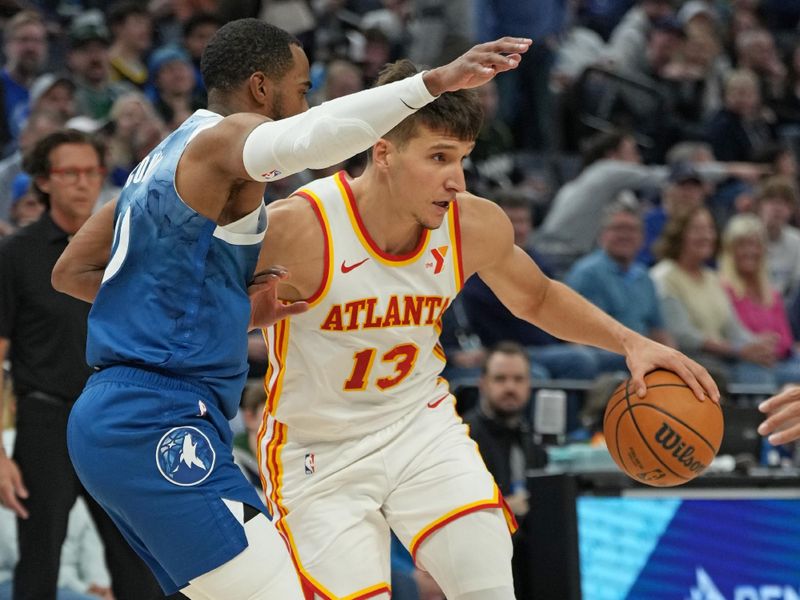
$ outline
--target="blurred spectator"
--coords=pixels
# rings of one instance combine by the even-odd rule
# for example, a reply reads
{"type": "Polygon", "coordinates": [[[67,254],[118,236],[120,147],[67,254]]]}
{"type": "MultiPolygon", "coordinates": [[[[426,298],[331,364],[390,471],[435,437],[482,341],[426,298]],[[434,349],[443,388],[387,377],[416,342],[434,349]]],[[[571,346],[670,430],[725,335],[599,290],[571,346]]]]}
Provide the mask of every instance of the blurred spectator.
{"type": "Polygon", "coordinates": [[[665,228],[656,253],[663,259],[650,271],[659,293],[666,326],[675,339],[679,349],[705,366],[711,374],[719,379],[722,389],[728,383],[750,383],[775,384],[775,379],[771,368],[774,362],[774,339],[768,335],[753,336],[740,322],[716,273],[705,265],[715,254],[717,237],[711,213],[703,206],[690,211],[681,213],[670,219],[665,228]]]}
{"type": "Polygon", "coordinates": [[[612,33],[608,44],[607,57],[618,70],[630,72],[643,72],[646,67],[646,50],[648,34],[654,22],[664,19],[673,15],[672,0],[637,0],[636,5],[627,12],[612,33]]]}
{"type": "Polygon", "coordinates": [[[4,239],[0,251],[0,360],[10,355],[15,397],[17,401],[16,438],[13,459],[0,452],[0,501],[18,515],[19,560],[14,575],[15,598],[52,598],[57,585],[60,553],[66,535],[68,515],[79,495],[84,497],[105,544],[116,600],[142,600],[161,597],[157,582],[99,505],[84,491],[71,464],[66,447],[67,420],[73,401],[78,397],[91,371],[84,359],[88,305],[53,290],[50,281],[53,266],[72,236],[91,215],[103,182],[103,151],[85,134],[74,131],[58,131],[40,140],[26,157],[24,165],[48,209],[39,221],[4,239]]]}
{"type": "Polygon", "coordinates": [[[21,228],[31,224],[39,220],[45,210],[45,206],[35,192],[32,186],[32,182],[30,176],[25,173],[19,173],[14,179],[12,183],[11,208],[10,220],[12,225],[16,228],[21,228]]]}
{"type": "Polygon", "coordinates": [[[109,52],[110,36],[101,11],[89,11],[75,18],[69,30],[71,48],[68,55],[68,65],[77,87],[76,98],[79,114],[100,120],[107,119],[113,102],[121,95],[136,88],[124,83],[111,81],[109,52]]]}
{"type": "Polygon", "coordinates": [[[111,71],[111,80],[127,82],[141,89],[145,86],[149,78],[145,58],[152,45],[152,19],[147,9],[142,3],[135,0],[121,0],[111,5],[108,11],[108,22],[112,35],[112,43],[109,49],[109,56],[111,71]]]}
{"type": "MultiPolygon", "coordinates": [[[[636,257],[642,245],[643,238],[642,221],[637,207],[620,203],[609,206],[604,215],[600,237],[600,248],[575,263],[565,279],[565,283],[624,325],[637,332],[669,346],[676,345],[671,335],[666,331],[655,287],[644,265],[636,262],[636,257]]],[[[627,371],[627,366],[623,356],[600,349],[590,348],[597,360],[600,372],[627,371]]]]}
{"type": "MultiPolygon", "coordinates": [[[[0,75],[3,91],[4,115],[10,137],[16,139],[21,129],[29,99],[29,89],[34,80],[42,71],[46,64],[48,49],[47,31],[41,16],[37,11],[24,10],[19,12],[6,23],[3,31],[4,45],[5,65],[0,75]]],[[[8,139],[0,139],[4,146],[8,139]]]]}
{"type": "Polygon", "coordinates": [[[112,131],[108,140],[108,157],[109,179],[115,186],[122,187],[133,169],[167,134],[166,126],[146,97],[138,91],[132,91],[117,98],[110,111],[112,131]]]}
{"type": "Polygon", "coordinates": [[[730,220],[724,232],[720,264],[720,277],[741,323],[754,335],[771,335],[775,341],[774,348],[774,370],[778,385],[800,382],[800,358],[795,352],[795,346],[783,299],[778,291],[769,284],[766,266],[766,231],[760,220],[755,215],[737,215],[730,220]]]}
{"type": "MultiPolygon", "coordinates": [[[[502,303],[485,283],[477,275],[470,278],[463,287],[461,297],[466,315],[473,330],[479,338],[483,347],[488,348],[502,341],[513,341],[525,347],[529,354],[534,376],[539,379],[575,379],[592,380],[597,374],[597,367],[590,350],[586,347],[570,343],[565,343],[535,326],[514,316],[502,303]]],[[[548,266],[528,244],[532,231],[531,208],[524,195],[508,191],[497,191],[494,198],[507,214],[514,228],[515,244],[527,252],[539,266],[546,275],[550,274],[548,266]]]]}
{"type": "Polygon", "coordinates": [[[539,0],[535,2],[520,2],[516,0],[475,0],[477,39],[484,42],[504,36],[514,36],[532,38],[534,42],[517,69],[498,78],[497,82],[500,92],[500,114],[502,119],[513,127],[517,147],[527,149],[542,150],[551,148],[556,137],[553,130],[554,116],[550,86],[550,72],[554,62],[558,40],[567,25],[567,8],[564,0],[539,0]]]}
{"type": "Polygon", "coordinates": [[[190,56],[195,73],[195,79],[196,85],[195,92],[206,104],[206,92],[200,69],[200,63],[203,51],[213,35],[222,25],[221,19],[213,13],[197,12],[184,23],[182,33],[183,46],[190,56]]]}
{"type": "Polygon", "coordinates": [[[75,116],[77,112],[75,97],[76,87],[70,76],[51,73],[45,73],[34,80],[30,88],[29,109],[26,118],[31,112],[44,111],[57,114],[65,121],[75,116]]]}
{"type": "Polygon", "coordinates": [[[411,15],[412,4],[411,0],[382,0],[382,8],[370,11],[363,15],[360,24],[360,28],[365,31],[373,28],[381,30],[387,37],[392,46],[401,48],[407,45],[408,26],[411,15]]]}
{"type": "Polygon", "coordinates": [[[407,49],[409,57],[415,64],[426,65],[444,64],[461,52],[461,48],[470,47],[473,43],[475,24],[474,19],[473,0],[449,0],[445,3],[438,0],[413,0],[413,20],[410,25],[411,38],[407,49]]]}
{"type": "Polygon", "coordinates": [[[526,472],[528,467],[542,467],[546,461],[540,448],[534,448],[530,423],[528,418],[531,395],[530,363],[525,349],[513,342],[501,342],[489,351],[481,374],[479,405],[462,417],[470,429],[469,433],[478,445],[482,457],[499,488],[515,515],[523,516],[529,511],[526,472]]]}
{"type": "Polygon", "coordinates": [[[757,153],[775,142],[774,126],[765,119],[757,77],[751,72],[746,70],[736,70],[731,72],[725,82],[724,99],[724,107],[711,117],[707,125],[707,135],[717,160],[726,161],[752,161],[757,153]]]}
{"type": "Polygon", "coordinates": [[[758,191],[757,200],[757,210],[766,230],[767,242],[767,269],[771,285],[786,299],[800,286],[800,231],[789,224],[798,211],[798,191],[792,181],[782,177],[773,177],[765,181],[758,191]]]}
{"type": "Polygon", "coordinates": [[[0,227],[3,222],[8,222],[10,218],[10,200],[12,196],[12,185],[14,179],[22,170],[23,155],[32,149],[39,140],[60,128],[64,123],[60,116],[52,113],[37,111],[29,116],[20,134],[19,147],[13,154],[0,162],[0,227]]]}
{"type": "Polygon", "coordinates": [[[393,52],[390,40],[382,30],[375,28],[365,30],[364,35],[363,53],[360,57],[360,61],[362,68],[365,85],[369,87],[374,83],[386,63],[392,60],[393,52]]]}
{"type": "Polygon", "coordinates": [[[149,71],[152,78],[152,85],[148,86],[147,93],[154,106],[170,131],[175,129],[196,110],[204,107],[203,98],[195,93],[196,85],[194,69],[189,56],[183,49],[173,46],[167,46],[158,49],[152,53],[149,62],[149,71]]]}
{"type": "Polygon", "coordinates": [[[512,132],[508,124],[501,119],[498,114],[499,104],[499,92],[494,79],[476,89],[480,99],[484,116],[483,125],[475,142],[475,146],[470,156],[471,160],[477,164],[483,175],[497,180],[498,178],[488,165],[481,166],[488,161],[496,161],[500,157],[509,155],[514,149],[514,140],[512,132]]]}
{"type": "Polygon", "coordinates": [[[788,71],[781,59],[776,48],[774,39],[771,33],[764,29],[754,29],[740,33],[737,37],[735,43],[737,69],[750,70],[758,79],[762,102],[771,109],[781,100],[784,95],[788,71]]]}
{"type": "Polygon", "coordinates": [[[653,246],[660,236],[666,223],[670,217],[683,211],[692,210],[704,204],[707,189],[695,167],[690,163],[677,163],[671,166],[669,178],[663,189],[661,203],[646,212],[643,219],[645,236],[643,244],[639,253],[638,260],[647,266],[652,266],[656,261],[653,251],[653,246]]]}
{"type": "Polygon", "coordinates": [[[789,124],[800,127],[800,40],[794,46],[788,57],[787,64],[787,78],[783,96],[775,105],[775,109],[778,121],[783,124],[789,124]]]}

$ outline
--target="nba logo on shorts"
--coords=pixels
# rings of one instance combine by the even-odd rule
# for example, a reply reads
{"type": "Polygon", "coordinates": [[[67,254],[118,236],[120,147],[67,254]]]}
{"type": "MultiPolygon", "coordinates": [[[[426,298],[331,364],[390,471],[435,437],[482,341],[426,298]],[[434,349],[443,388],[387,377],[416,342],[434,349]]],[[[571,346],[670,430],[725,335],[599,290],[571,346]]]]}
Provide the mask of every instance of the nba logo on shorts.
{"type": "Polygon", "coordinates": [[[315,473],[315,456],[312,452],[305,455],[304,466],[305,464],[305,474],[308,475],[315,473]]]}
{"type": "Polygon", "coordinates": [[[187,426],[173,428],[165,434],[157,444],[156,453],[156,463],[161,474],[170,482],[179,486],[191,486],[199,484],[209,476],[215,464],[215,452],[208,438],[198,428],[187,426]]]}

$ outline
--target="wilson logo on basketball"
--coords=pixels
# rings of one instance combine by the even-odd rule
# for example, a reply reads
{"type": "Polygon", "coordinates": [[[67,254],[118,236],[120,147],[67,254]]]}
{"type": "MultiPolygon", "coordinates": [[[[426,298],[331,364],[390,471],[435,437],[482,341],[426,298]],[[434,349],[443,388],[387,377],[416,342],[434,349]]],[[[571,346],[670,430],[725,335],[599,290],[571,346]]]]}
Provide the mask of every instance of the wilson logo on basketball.
{"type": "Polygon", "coordinates": [[[672,456],[676,458],[679,462],[693,472],[698,473],[705,469],[708,466],[692,457],[695,451],[694,446],[687,444],[677,432],[665,422],[662,422],[661,427],[655,435],[655,441],[659,443],[665,450],[672,450],[672,456]]]}

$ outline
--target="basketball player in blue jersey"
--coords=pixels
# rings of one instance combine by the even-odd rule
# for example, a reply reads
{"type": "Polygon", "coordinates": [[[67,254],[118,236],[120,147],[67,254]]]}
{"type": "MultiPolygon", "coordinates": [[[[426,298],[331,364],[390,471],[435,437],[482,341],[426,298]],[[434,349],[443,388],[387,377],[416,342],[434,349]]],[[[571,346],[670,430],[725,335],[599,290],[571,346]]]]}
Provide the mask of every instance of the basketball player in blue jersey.
{"type": "MultiPolygon", "coordinates": [[[[210,42],[201,61],[210,109],[198,111],[159,145],[133,171],[116,202],[95,215],[75,237],[53,271],[54,288],[94,303],[89,316],[87,360],[96,370],[70,416],[68,434],[70,456],[82,483],[106,510],[135,549],[150,566],[166,592],[181,591],[190,598],[295,600],[301,598],[300,586],[283,539],[269,522],[265,507],[232,459],[229,420],[235,416],[247,371],[247,330],[251,313],[248,292],[267,225],[263,197],[265,183],[310,167],[332,165],[366,148],[398,122],[446,91],[483,84],[497,73],[514,68],[531,41],[511,38],[477,46],[450,64],[389,86],[333,101],[307,112],[308,62],[296,40],[283,31],[253,18],[224,25],[210,42]]],[[[274,283],[286,274],[278,268],[255,278],[260,302],[255,325],[265,325],[305,309],[283,306],[275,300],[274,283]]]]}
{"type": "MultiPolygon", "coordinates": [[[[468,277],[477,273],[515,314],[563,339],[604,348],[625,355],[637,393],[645,393],[644,373],[661,366],[679,373],[697,395],[718,401],[718,391],[705,369],[685,356],[629,330],[560,283],[547,279],[528,255],[514,244],[513,226],[497,204],[466,193],[462,162],[472,149],[482,118],[477,98],[469,91],[445,94],[403,121],[374,144],[365,173],[352,181],[344,172],[308,184],[289,198],[269,205],[273,231],[263,242],[261,265],[284,264],[292,273],[291,279],[277,284],[280,298],[308,303],[308,310],[279,322],[265,332],[269,354],[267,414],[260,435],[260,467],[270,506],[287,538],[304,585],[315,598],[390,598],[389,529],[393,530],[422,568],[431,574],[449,600],[510,600],[514,597],[509,530],[515,526],[500,493],[456,413],[446,382],[439,377],[445,358],[438,340],[442,314],[468,277]]],[[[380,80],[388,86],[416,72],[407,60],[386,69],[380,80]]]]}

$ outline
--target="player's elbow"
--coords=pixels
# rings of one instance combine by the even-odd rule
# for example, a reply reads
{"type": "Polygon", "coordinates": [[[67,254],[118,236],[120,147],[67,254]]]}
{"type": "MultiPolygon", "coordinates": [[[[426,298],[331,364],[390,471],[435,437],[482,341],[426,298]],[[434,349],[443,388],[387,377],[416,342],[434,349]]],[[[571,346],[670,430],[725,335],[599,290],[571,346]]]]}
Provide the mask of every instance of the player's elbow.
{"type": "Polygon", "coordinates": [[[62,256],[56,263],[51,273],[51,285],[56,291],[69,294],[71,288],[71,284],[73,280],[72,273],[69,262],[62,256]]]}

